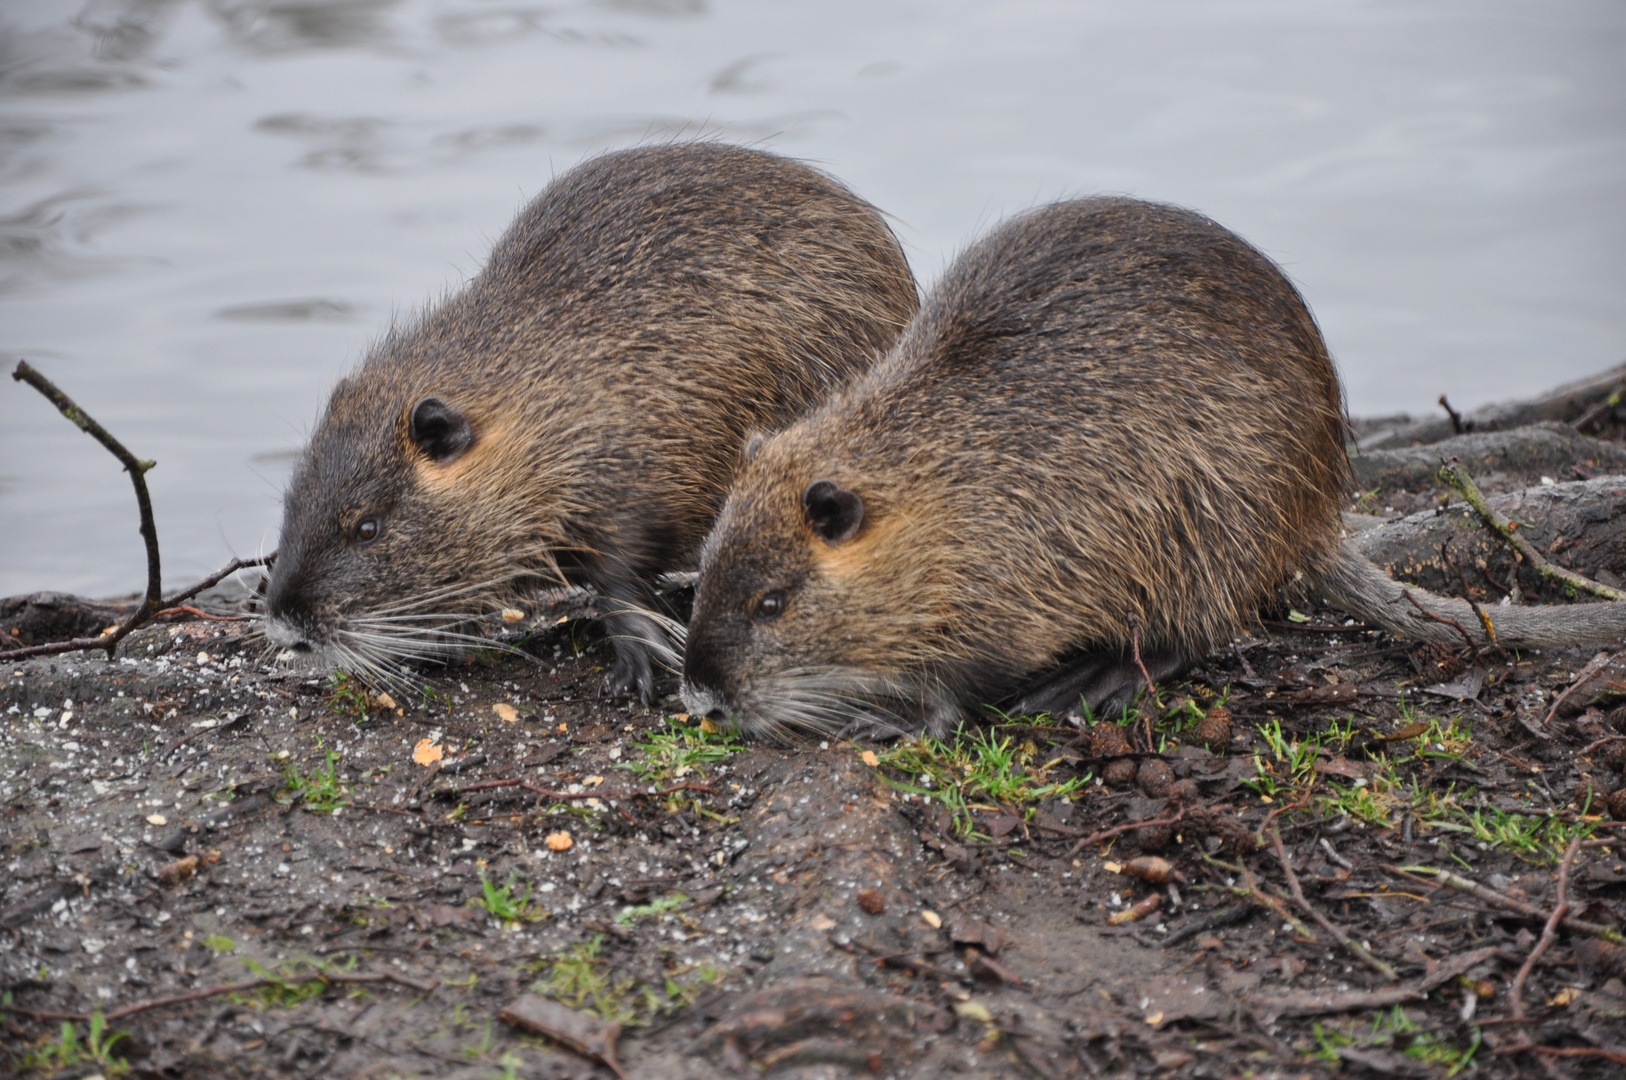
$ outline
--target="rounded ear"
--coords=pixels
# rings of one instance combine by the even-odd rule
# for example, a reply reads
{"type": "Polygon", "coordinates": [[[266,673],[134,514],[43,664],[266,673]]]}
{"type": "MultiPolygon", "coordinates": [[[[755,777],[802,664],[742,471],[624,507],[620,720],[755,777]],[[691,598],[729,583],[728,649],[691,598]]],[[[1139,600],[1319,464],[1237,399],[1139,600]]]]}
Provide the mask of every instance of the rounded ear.
{"type": "Polygon", "coordinates": [[[854,492],[840,488],[830,480],[822,479],[810,484],[803,493],[802,502],[805,518],[814,531],[830,544],[839,544],[854,536],[862,524],[864,516],[863,500],[854,492]]]}
{"type": "Polygon", "coordinates": [[[445,464],[455,459],[473,444],[474,438],[472,430],[465,416],[439,399],[431,397],[419,401],[413,408],[410,418],[410,438],[425,454],[438,463],[445,464]]]}
{"type": "Polygon", "coordinates": [[[741,453],[742,463],[748,463],[752,461],[760,450],[766,439],[763,433],[757,432],[750,435],[743,446],[741,453]]]}

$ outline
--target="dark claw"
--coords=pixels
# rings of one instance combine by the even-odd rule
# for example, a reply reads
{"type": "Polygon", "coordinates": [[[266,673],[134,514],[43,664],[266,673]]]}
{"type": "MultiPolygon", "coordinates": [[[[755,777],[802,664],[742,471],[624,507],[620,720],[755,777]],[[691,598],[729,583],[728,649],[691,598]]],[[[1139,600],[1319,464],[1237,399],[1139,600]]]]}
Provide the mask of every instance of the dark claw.
{"type": "Polygon", "coordinates": [[[640,641],[620,639],[613,642],[617,657],[605,680],[605,686],[612,694],[635,694],[642,705],[649,706],[654,702],[654,676],[651,649],[640,641]]]}

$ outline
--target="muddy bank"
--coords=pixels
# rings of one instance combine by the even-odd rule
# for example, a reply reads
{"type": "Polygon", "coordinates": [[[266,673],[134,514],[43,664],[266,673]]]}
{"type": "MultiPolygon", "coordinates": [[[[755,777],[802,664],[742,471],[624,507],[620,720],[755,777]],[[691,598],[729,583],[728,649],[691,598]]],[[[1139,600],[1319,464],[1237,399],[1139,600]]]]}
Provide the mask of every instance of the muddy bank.
{"type": "MultiPolygon", "coordinates": [[[[406,690],[281,670],[242,623],[187,619],[137,630],[111,660],[85,653],[0,664],[1,1068],[24,1075],[594,1077],[973,1077],[1409,1075],[1614,1076],[1626,1050],[1626,878],[1610,796],[1626,785],[1626,662],[1579,652],[1473,654],[1398,641],[1322,608],[1282,609],[1136,716],[1014,719],[946,743],[744,745],[683,715],[674,697],[647,711],[598,694],[609,653],[590,620],[550,617],[509,655],[493,650],[406,690]]],[[[1626,547],[1608,539],[1621,487],[1541,471],[1519,505],[1541,506],[1551,558],[1591,573],[1626,576],[1626,547]]],[[[1484,568],[1482,603],[1541,588],[1487,539],[1461,562],[1422,566],[1445,526],[1461,533],[1448,555],[1481,541],[1458,507],[1368,532],[1362,542],[1397,544],[1402,575],[1484,568]]],[[[1385,517],[1450,503],[1429,476],[1398,470],[1355,508],[1385,517]]],[[[1583,469],[1621,448],[1540,427],[1516,436],[1583,469]]],[[[1532,459],[1510,461],[1492,492],[1524,486],[1532,459]]]]}

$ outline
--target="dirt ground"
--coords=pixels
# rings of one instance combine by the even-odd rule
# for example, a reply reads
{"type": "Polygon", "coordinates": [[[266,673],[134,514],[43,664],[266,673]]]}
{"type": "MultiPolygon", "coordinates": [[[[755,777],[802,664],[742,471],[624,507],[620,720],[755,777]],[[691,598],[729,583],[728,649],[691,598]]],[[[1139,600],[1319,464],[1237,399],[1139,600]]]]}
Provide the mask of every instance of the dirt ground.
{"type": "MultiPolygon", "coordinates": [[[[1626,656],[1420,647],[1359,626],[1327,607],[1284,608],[1138,713],[1112,718],[1016,717],[940,743],[745,745],[684,715],[674,695],[653,710],[598,696],[609,652],[589,620],[563,620],[451,669],[428,669],[412,692],[279,668],[247,622],[181,621],[136,632],[111,660],[86,652],[0,665],[0,1074],[48,1077],[771,1077],[1398,1076],[1619,1076],[1626,1061],[1626,867],[1608,805],[1626,759],[1626,656]]],[[[1357,508],[1383,517],[1447,501],[1427,484],[1365,491],[1357,508]]],[[[1492,489],[1532,482],[1513,468],[1492,489]]]]}

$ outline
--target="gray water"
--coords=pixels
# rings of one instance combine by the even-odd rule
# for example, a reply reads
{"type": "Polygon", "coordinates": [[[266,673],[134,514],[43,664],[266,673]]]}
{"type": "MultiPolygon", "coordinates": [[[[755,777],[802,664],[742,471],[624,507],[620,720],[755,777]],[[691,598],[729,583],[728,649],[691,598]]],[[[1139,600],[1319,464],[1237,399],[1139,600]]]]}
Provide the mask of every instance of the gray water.
{"type": "MultiPolygon", "coordinates": [[[[957,249],[1009,213],[1064,195],[1117,191],[1191,205],[1240,231],[1287,268],[1321,320],[1357,413],[1429,412],[1442,391],[1460,408],[1527,394],[1626,360],[1626,12],[1620,1],[1078,2],[623,0],[531,6],[516,0],[33,0],[0,1],[0,357],[30,359],[157,468],[149,474],[171,587],[275,542],[280,485],[329,387],[389,322],[465,281],[516,210],[559,172],[604,149],[689,135],[741,140],[820,163],[892,215],[919,277],[929,284],[957,249]]],[[[4,380],[0,395],[0,596],[47,587],[105,595],[138,589],[145,573],[129,485],[112,458],[24,386],[4,380]]]]}

